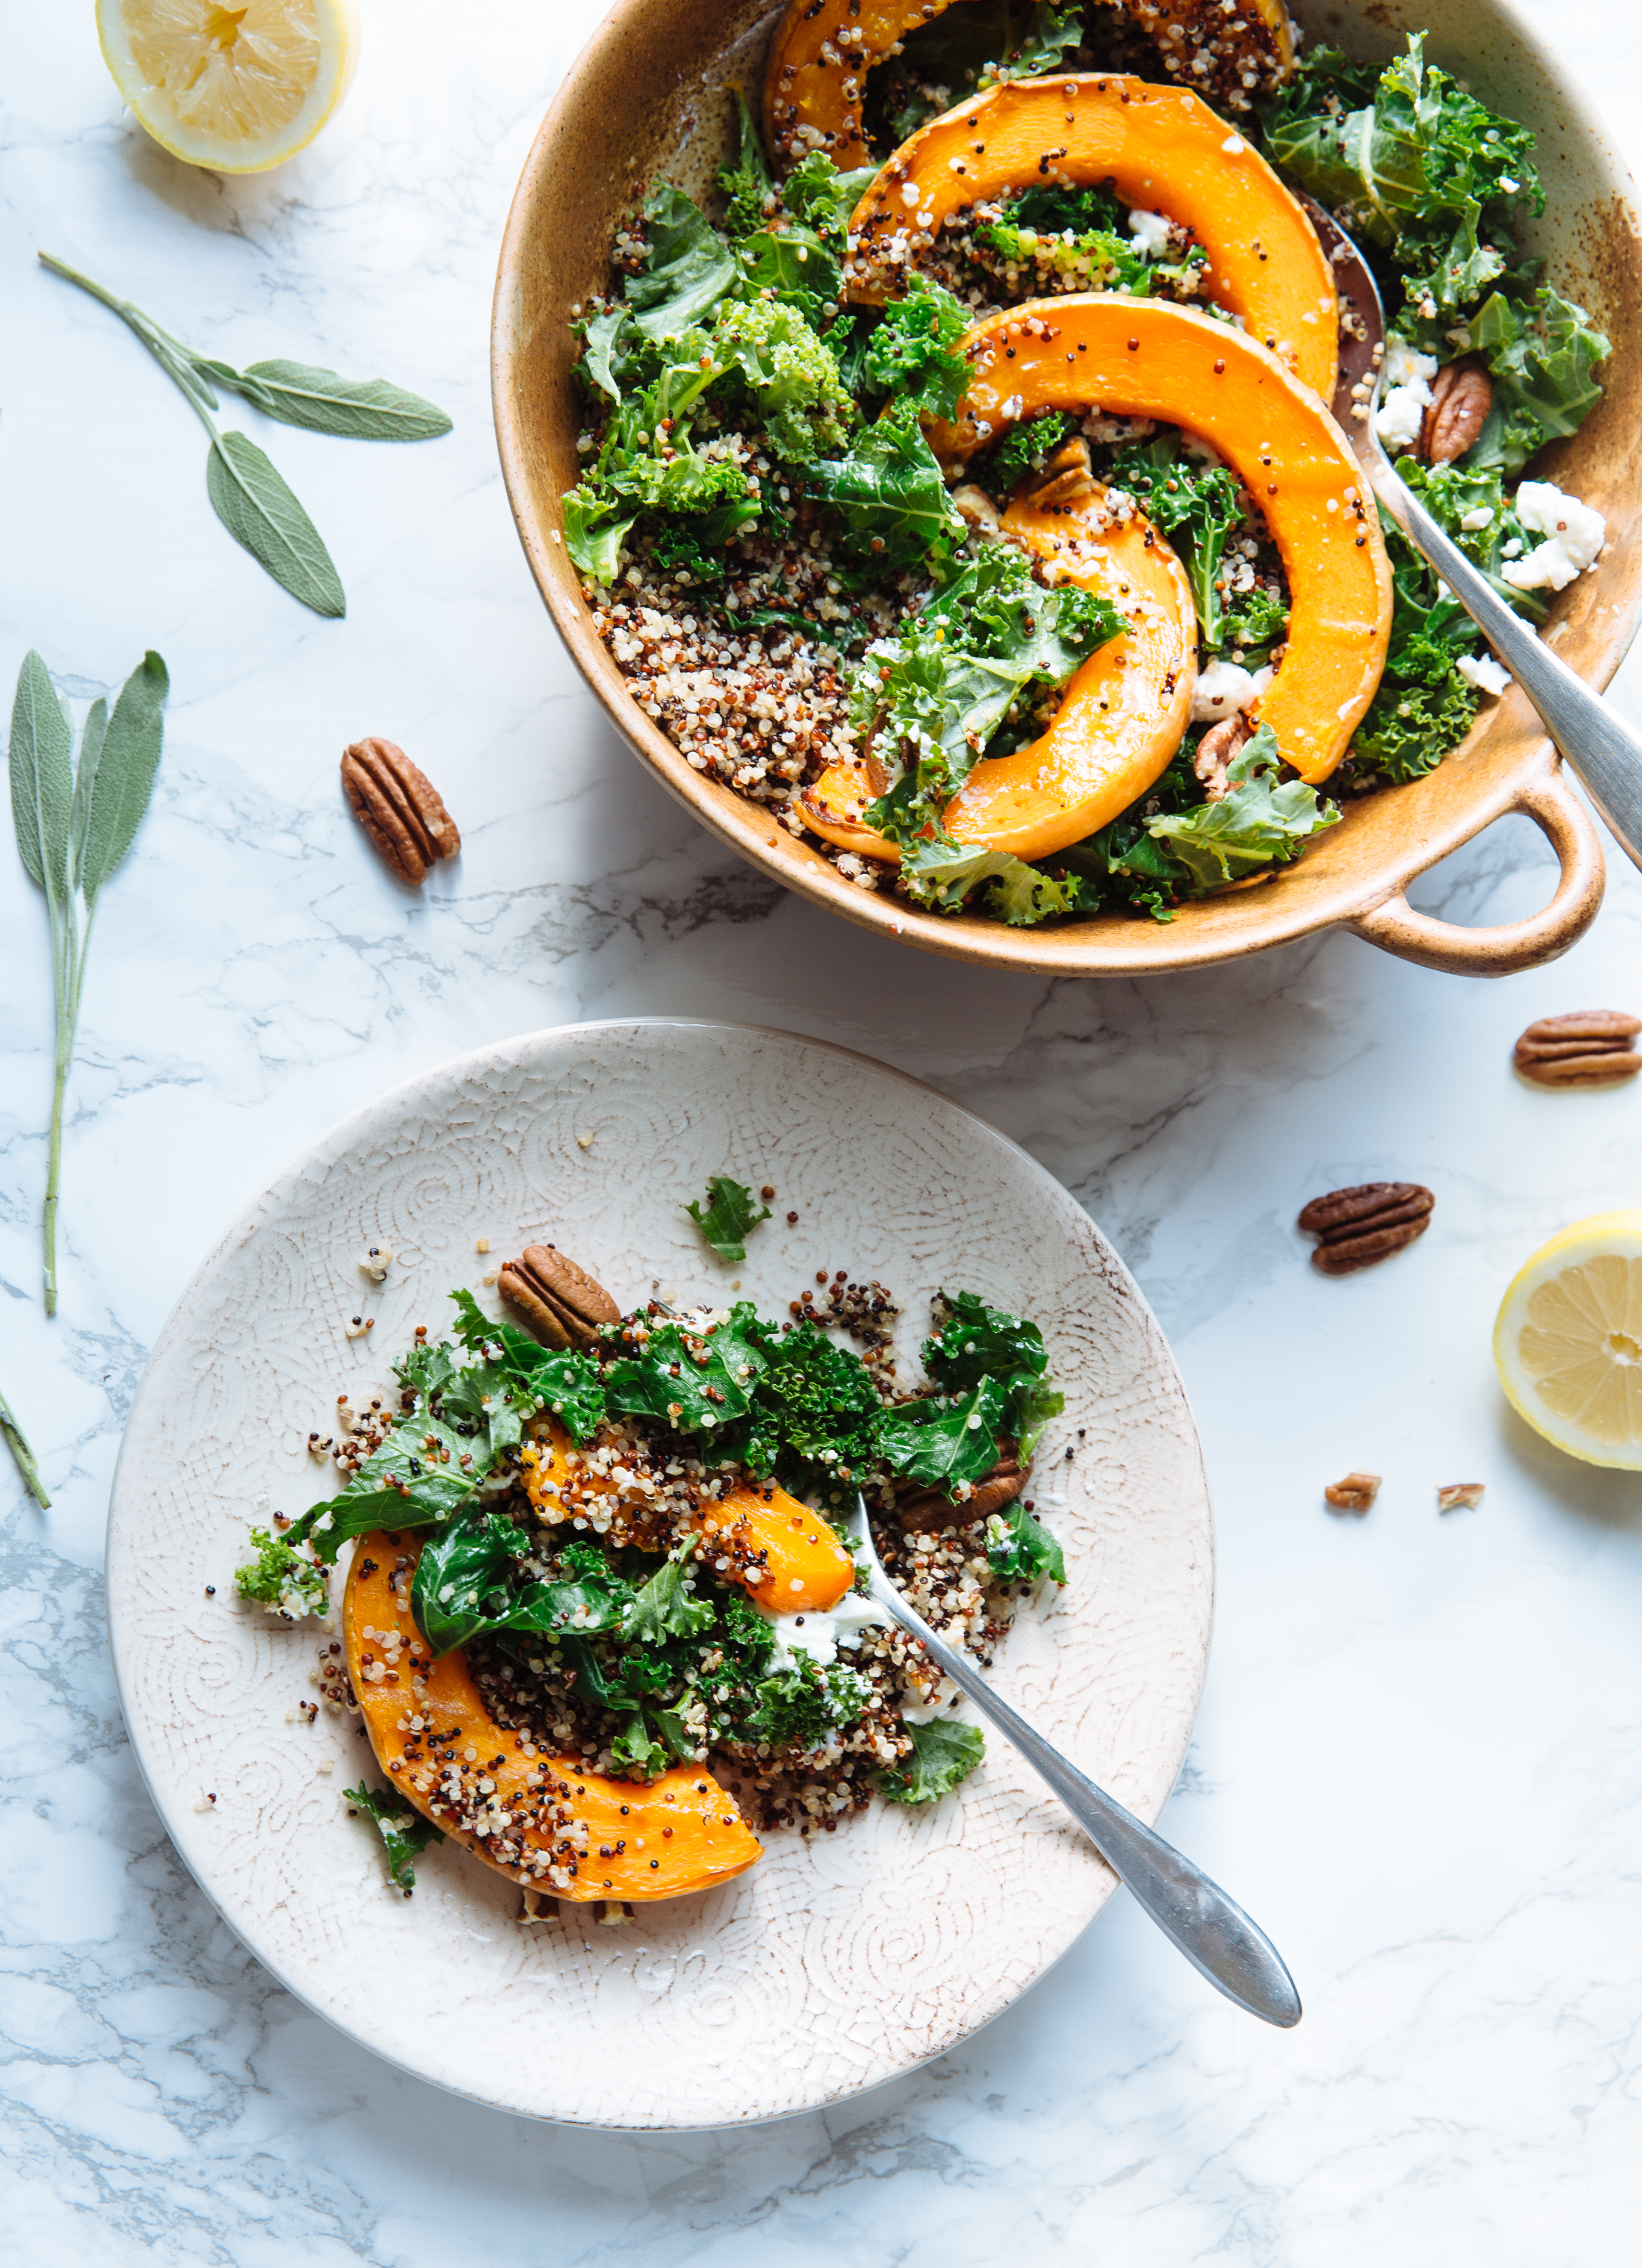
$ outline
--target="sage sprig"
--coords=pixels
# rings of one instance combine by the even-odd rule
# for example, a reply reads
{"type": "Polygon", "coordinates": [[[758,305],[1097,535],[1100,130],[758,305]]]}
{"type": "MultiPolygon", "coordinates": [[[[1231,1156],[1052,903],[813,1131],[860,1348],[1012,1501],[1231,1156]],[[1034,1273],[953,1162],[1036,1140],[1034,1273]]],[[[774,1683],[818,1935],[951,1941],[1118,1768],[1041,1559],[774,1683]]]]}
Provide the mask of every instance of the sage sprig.
{"type": "Polygon", "coordinates": [[[50,919],[55,1019],[55,1075],[43,1226],[45,1305],[48,1315],[57,1312],[55,1238],[59,1197],[63,1106],[80,1007],[87,949],[101,889],[127,854],[149,803],[161,753],[168,674],[161,657],[151,651],[125,682],[110,713],[104,699],[95,702],[86,719],[76,766],[71,718],[39,653],[30,651],[21,667],[12,713],[9,755],[11,799],[19,851],[26,871],[45,893],[50,919]]]}
{"type": "Polygon", "coordinates": [[[294,494],[262,449],[239,431],[221,431],[215,421],[219,391],[235,393],[276,421],[332,436],[370,440],[411,441],[439,437],[452,429],[449,417],[431,402],[384,379],[350,380],[325,369],[279,358],[258,363],[242,371],[187,347],[141,310],[43,251],[41,263],[107,306],[128,324],[188,399],[211,438],[206,473],[209,499],[228,532],[285,590],[322,615],[339,619],[347,608],[341,580],[321,538],[294,494]]]}
{"type": "Polygon", "coordinates": [[[29,1444],[4,1395],[0,1394],[0,1433],[4,1435],[24,1481],[40,1509],[49,1509],[51,1501],[43,1486],[34,1455],[29,1444]]]}

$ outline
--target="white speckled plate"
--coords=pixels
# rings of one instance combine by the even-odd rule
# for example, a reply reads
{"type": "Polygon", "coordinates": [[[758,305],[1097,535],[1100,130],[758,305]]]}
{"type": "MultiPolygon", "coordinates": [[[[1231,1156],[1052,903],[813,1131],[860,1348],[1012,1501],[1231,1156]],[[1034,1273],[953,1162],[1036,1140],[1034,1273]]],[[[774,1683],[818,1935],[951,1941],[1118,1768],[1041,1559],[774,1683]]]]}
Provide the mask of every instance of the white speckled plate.
{"type": "Polygon", "coordinates": [[[878,1805],[828,1837],[775,1832],[754,1870],[715,1893],[640,1908],[625,1929],[570,1921],[521,1927],[517,1889],[452,1848],[429,1851],[409,1902],[386,1890],[376,1839],[339,1799],[371,1761],[364,1739],[337,1718],[289,1721],[313,1689],[313,1625],[282,1626],[234,1600],[231,1577],[259,1498],[293,1513],[320,1492],[305,1444],[342,1391],[377,1386],[418,1322],[443,1329],[447,1288],[466,1284],[500,1313],[482,1277],[528,1240],[555,1240],[630,1305],[652,1291],[742,1292],[776,1313],[824,1267],[883,1280],[904,1305],[903,1351],[915,1355],[934,1288],[962,1285],[1042,1321],[1068,1408],[1046,1437],[1034,1496],[1065,1542],[1070,1587],[1024,1604],[995,1669],[999,1687],[1143,1819],[1155,1819],[1183,1761],[1204,1669],[1211,1596],[1211,1519],[1195,1426],[1170,1354],[1129,1275],[1077,1204],[1025,1152],[932,1089],[848,1051],[770,1030],[659,1020],[588,1025],[531,1035],[461,1057],[385,1096],[321,1138],[248,1208],[192,1281],[156,1346],[127,1432],[111,1501],[107,1580],[113,1653],[131,1739],[162,1818],[185,1861],[223,1916],[283,1984],[356,2039],[436,2084],[510,2111],[594,2125],[657,2130],[754,2121],[827,2104],[934,2057],[999,2013],[1064,1951],[1110,1896],[1115,1880],[1046,1791],[1000,1742],[961,1791],[925,1812],[878,1805]],[[715,1170],[777,1187],[776,1212],[734,1270],[711,1259],[681,1208],[715,1170]],[[356,1258],[373,1241],[400,1255],[385,1285],[368,1287],[356,1258]],[[343,1322],[363,1305],[378,1318],[372,1341],[349,1340],[343,1322]]]}

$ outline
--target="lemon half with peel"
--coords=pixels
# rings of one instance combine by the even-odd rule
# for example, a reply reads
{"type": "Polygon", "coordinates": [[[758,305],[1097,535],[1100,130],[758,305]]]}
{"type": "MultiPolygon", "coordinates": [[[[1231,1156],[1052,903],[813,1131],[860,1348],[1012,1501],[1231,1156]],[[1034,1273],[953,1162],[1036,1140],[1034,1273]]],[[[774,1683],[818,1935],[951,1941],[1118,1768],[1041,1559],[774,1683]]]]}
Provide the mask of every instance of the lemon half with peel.
{"type": "Polygon", "coordinates": [[[328,122],[347,92],[357,56],[360,33],[356,0],[97,0],[97,22],[103,54],[122,97],[148,133],[178,158],[219,172],[251,173],[274,166],[304,149],[328,122]]]}
{"type": "Polygon", "coordinates": [[[1554,1445],[1587,1462],[1642,1470],[1642,1209],[1593,1215],[1565,1229],[1532,1256],[1510,1285],[1498,1310],[1494,1338],[1495,1361],[1506,1395],[1525,1420],[1554,1445]]]}

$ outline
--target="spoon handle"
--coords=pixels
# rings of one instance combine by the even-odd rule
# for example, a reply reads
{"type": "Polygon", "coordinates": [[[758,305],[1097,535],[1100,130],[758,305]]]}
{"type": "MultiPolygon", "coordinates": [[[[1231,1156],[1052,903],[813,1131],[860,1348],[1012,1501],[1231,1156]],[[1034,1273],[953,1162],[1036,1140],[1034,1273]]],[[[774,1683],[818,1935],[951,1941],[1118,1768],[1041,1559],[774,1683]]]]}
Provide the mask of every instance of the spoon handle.
{"type": "Polygon", "coordinates": [[[1194,1965],[1228,1998],[1253,2014],[1284,2029],[1299,2022],[1302,2011],[1299,1995],[1285,1965],[1268,1938],[1240,1907],[1204,1874],[1084,1775],[1020,1714],[999,1697],[965,1657],[946,1643],[915,1611],[880,1568],[871,1569],[871,1594],[875,1602],[921,1640],[931,1658],[991,1724],[1020,1750],[1085,1830],[1103,1858],[1155,1922],[1194,1965]]]}
{"type": "Polygon", "coordinates": [[[1577,775],[1613,834],[1633,862],[1642,867],[1642,739],[1604,699],[1586,684],[1503,600],[1378,453],[1367,469],[1374,490],[1411,543],[1434,569],[1479,627],[1532,703],[1568,765],[1577,775]]]}

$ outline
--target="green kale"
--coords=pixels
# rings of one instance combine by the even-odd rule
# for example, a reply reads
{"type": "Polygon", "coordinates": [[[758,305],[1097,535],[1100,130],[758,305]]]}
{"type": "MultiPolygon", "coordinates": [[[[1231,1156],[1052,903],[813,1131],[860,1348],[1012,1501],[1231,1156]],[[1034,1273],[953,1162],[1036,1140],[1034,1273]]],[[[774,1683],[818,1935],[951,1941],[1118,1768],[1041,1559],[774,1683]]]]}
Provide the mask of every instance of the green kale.
{"type": "Polygon", "coordinates": [[[732,239],[739,241],[764,229],[776,195],[776,186],[762,145],[762,137],[741,89],[735,88],[737,148],[734,163],[727,163],[718,171],[718,186],[726,202],[725,231],[732,239]]]}
{"type": "Polygon", "coordinates": [[[414,1861],[430,1844],[444,1842],[444,1834],[432,1822],[416,1810],[394,1790],[372,1791],[364,1784],[342,1791],[354,1816],[362,1813],[374,1822],[381,1837],[389,1879],[394,1886],[409,1896],[416,1887],[414,1861]]]}
{"type": "Polygon", "coordinates": [[[258,1557],[236,1569],[234,1581],[239,1595],[290,1620],[298,1620],[311,1614],[324,1615],[330,1601],[327,1568],[294,1549],[290,1542],[262,1528],[252,1528],[249,1540],[258,1557]]]}
{"type": "MultiPolygon", "coordinates": [[[[1428,773],[1466,736],[1481,696],[1458,673],[1457,660],[1477,651],[1482,641],[1476,626],[1383,512],[1381,524],[1393,571],[1394,611],[1386,666],[1373,702],[1353,740],[1352,756],[1365,770],[1379,773],[1388,783],[1401,784],[1428,773]]],[[[1521,526],[1503,504],[1498,473],[1473,471],[1462,464],[1428,468],[1405,460],[1403,474],[1433,513],[1513,605],[1528,615],[1543,615],[1540,594],[1517,592],[1498,578],[1503,542],[1521,526]],[[1486,504],[1492,516],[1487,527],[1467,531],[1458,523],[1486,504]]]]}
{"type": "Polygon", "coordinates": [[[987,1524],[987,1557],[994,1576],[1001,1581],[1033,1583],[1047,1578],[1064,1587],[1067,1579],[1063,1550],[1050,1530],[1017,1498],[1001,1513],[990,1515],[987,1524]]]}
{"type": "Polygon", "coordinates": [[[908,1805],[920,1805],[936,1800],[964,1780],[980,1761],[984,1750],[984,1736],[977,1726],[938,1717],[924,1724],[909,1724],[905,1727],[913,1743],[913,1755],[880,1774],[880,1791],[886,1800],[908,1805]]]}
{"type": "Polygon", "coordinates": [[[765,1679],[756,1689],[756,1706],[746,1722],[745,1737],[751,1742],[768,1742],[772,1749],[797,1749],[808,1753],[826,1746],[834,1733],[858,1720],[872,1699],[872,1689],[856,1672],[838,1664],[823,1672],[802,1649],[795,1648],[795,1666],[765,1679]]]}
{"type": "MultiPolygon", "coordinates": [[[[990,546],[930,602],[898,638],[875,642],[853,676],[850,714],[858,733],[874,733],[880,755],[899,763],[902,776],[868,810],[867,821],[902,844],[913,844],[933,828],[939,840],[942,814],[1020,697],[1029,687],[1063,684],[1089,656],[1127,626],[1108,603],[1073,583],[1049,591],[1035,580],[1028,562],[1010,546],[990,546]]],[[[983,878],[978,872],[966,880],[966,889],[983,878]]]]}
{"type": "Polygon", "coordinates": [[[669,1638],[690,1638],[711,1625],[715,1610],[710,1602],[696,1599],[693,1581],[679,1561],[669,1558],[637,1594],[622,1618],[622,1639],[642,1646],[658,1646],[669,1638]]]}
{"type": "Polygon", "coordinates": [[[958,1483],[980,1481],[998,1462],[1000,1433],[1009,1397],[1001,1381],[989,1374],[980,1377],[968,1395],[922,1398],[883,1410],[876,1421],[877,1446],[883,1462],[896,1476],[950,1491],[958,1483]]]}
{"type": "Polygon", "coordinates": [[[972,0],[972,4],[949,10],[909,36],[895,66],[880,66],[867,81],[867,121],[875,142],[895,148],[938,111],[1005,78],[1049,75],[1065,69],[1085,37],[1082,0],[1065,5],[1049,0],[972,0]]]}
{"type": "Polygon", "coordinates": [[[1470,727],[1480,696],[1454,672],[1428,685],[1384,679],[1353,742],[1354,752],[1365,769],[1380,773],[1388,784],[1401,784],[1428,773],[1462,740],[1470,727]]]}
{"type": "Polygon", "coordinates": [[[816,491],[836,507],[842,519],[846,546],[856,556],[885,574],[917,564],[944,534],[961,539],[965,525],[948,498],[942,474],[911,405],[897,401],[859,434],[842,458],[822,460],[810,469],[816,491]]]}
{"type": "Polygon", "coordinates": [[[867,337],[859,366],[859,382],[871,395],[892,395],[924,415],[949,419],[968,387],[971,367],[955,346],[969,328],[971,317],[961,303],[940,284],[914,275],[904,297],[887,305],[867,337]]]}
{"type": "Polygon", "coordinates": [[[751,1407],[750,1384],[767,1359],[758,1339],[740,1336],[733,1319],[754,1315],[751,1307],[743,1302],[733,1310],[732,1323],[696,1330],[672,1322],[652,1324],[643,1350],[610,1363],[604,1376],[608,1407],[615,1413],[650,1418],[681,1432],[716,1432],[747,1416],[751,1407]]]}
{"type": "Polygon", "coordinates": [[[1064,1398],[1049,1381],[1047,1351],[1039,1326],[1027,1320],[992,1307],[974,1293],[940,1292],[935,1303],[939,1327],[920,1351],[931,1379],[946,1393],[955,1394],[990,1375],[1004,1388],[1006,1398],[1001,1421],[1002,1432],[1014,1441],[1022,1462],[1030,1455],[1047,1420],[1064,1409],[1064,1398]]]}
{"type": "Polygon", "coordinates": [[[1056,862],[1079,879],[1085,893],[1077,910],[1093,912],[1105,906],[1117,906],[1165,923],[1173,919],[1173,904],[1191,892],[1190,873],[1147,828],[1157,815],[1195,809],[1203,801],[1203,788],[1192,768],[1197,739],[1189,735],[1149,792],[1094,834],[1057,855],[1056,862]]]}
{"type": "Polygon", "coordinates": [[[749,1187],[721,1174],[709,1178],[705,1205],[693,1199],[684,1206],[710,1247],[721,1260],[733,1263],[746,1259],[745,1236],[771,1215],[769,1206],[757,1204],[749,1187]]]}
{"type": "Polygon", "coordinates": [[[1186,454],[1181,435],[1167,431],[1154,440],[1123,450],[1114,458],[1109,477],[1112,485],[1128,492],[1182,556],[1195,601],[1201,640],[1212,652],[1226,643],[1220,588],[1226,538],[1242,518],[1241,490],[1236,476],[1222,465],[1204,466],[1186,454]]]}
{"type": "Polygon", "coordinates": [[[1226,607],[1220,627],[1221,649],[1231,652],[1241,665],[1257,669],[1264,663],[1271,645],[1281,640],[1286,630],[1289,610],[1281,595],[1257,585],[1253,590],[1233,599],[1226,607]]]}
{"type": "Polygon", "coordinates": [[[781,186],[780,195],[784,209],[801,224],[812,230],[841,261],[847,246],[848,223],[858,203],[877,177],[873,166],[841,172],[823,151],[813,150],[789,173],[781,186]]]}
{"type": "Polygon", "coordinates": [[[1611,352],[1609,339],[1591,325],[1584,311],[1548,287],[1540,290],[1531,306],[1494,291],[1467,325],[1471,347],[1483,354],[1495,377],[1494,398],[1482,433],[1465,458],[1468,466],[1498,468],[1510,476],[1545,442],[1573,433],[1602,397],[1591,372],[1611,352]]]}
{"type": "Polygon", "coordinates": [[[777,298],[732,302],[721,310],[714,328],[714,353],[744,394],[755,422],[762,426],[773,452],[786,463],[807,467],[824,453],[845,448],[857,412],[843,387],[836,358],[797,307],[777,298]]]}
{"type": "Polygon", "coordinates": [[[999,219],[980,223],[976,236],[1006,262],[1020,266],[1052,266],[1064,276],[1079,279],[1082,288],[1147,296],[1156,269],[1130,234],[1126,210],[1104,186],[1074,189],[1044,182],[1006,202],[999,219]]]}
{"type": "Polygon", "coordinates": [[[1042,472],[1053,453],[1078,431],[1078,420],[1071,412],[1050,410],[1011,424],[1003,440],[977,469],[977,477],[988,493],[999,502],[1006,502],[1020,482],[1029,474],[1042,472]]]}
{"type": "Polygon", "coordinates": [[[428,1539],[420,1553],[412,1586],[411,1604],[416,1624],[437,1658],[462,1645],[481,1630],[505,1619],[509,1607],[508,1578],[515,1564],[532,1549],[530,1537],[503,1514],[490,1514],[476,1507],[428,1539]]]}
{"type": "Polygon", "coordinates": [[[676,188],[664,182],[647,200],[644,210],[647,249],[643,270],[625,279],[625,298],[637,329],[652,341],[669,340],[687,332],[715,307],[737,282],[737,266],[729,247],[695,203],[676,188]]]}
{"type": "Polygon", "coordinates": [[[983,886],[990,909],[1017,925],[1031,925],[1058,914],[1079,909],[1077,886],[1059,882],[1010,853],[954,843],[939,833],[915,841],[903,849],[900,876],[910,899],[935,912],[954,913],[962,909],[976,889],[983,886]]]}
{"type": "Polygon", "coordinates": [[[1271,728],[1263,725],[1228,767],[1229,792],[1219,801],[1205,803],[1183,814],[1161,815],[1148,821],[1148,831],[1184,864],[1198,890],[1205,891],[1297,857],[1305,840],[1338,822],[1341,813],[1301,779],[1279,784],[1279,750],[1271,728]]]}
{"type": "Polygon", "coordinates": [[[867,1368],[851,1351],[836,1344],[814,1322],[800,1322],[788,1332],[769,1336],[766,1364],[753,1389],[753,1411],[745,1430],[733,1438],[735,1453],[756,1478],[774,1477],[798,1491],[833,1492],[858,1483],[859,1471],[876,1455],[872,1425],[881,1401],[867,1368]]]}

